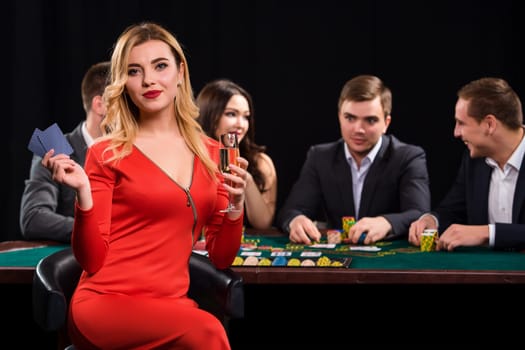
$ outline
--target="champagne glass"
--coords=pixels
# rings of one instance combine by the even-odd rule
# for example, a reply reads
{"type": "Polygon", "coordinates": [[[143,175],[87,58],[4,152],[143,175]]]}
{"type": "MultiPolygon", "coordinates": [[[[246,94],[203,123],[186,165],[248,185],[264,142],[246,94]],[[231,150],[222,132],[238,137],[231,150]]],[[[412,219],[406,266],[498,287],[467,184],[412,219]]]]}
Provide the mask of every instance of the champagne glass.
{"type": "MultiPolygon", "coordinates": [[[[228,132],[220,135],[219,139],[220,147],[219,145],[220,159],[220,171],[224,173],[232,173],[229,164],[233,164],[238,165],[237,157],[239,156],[239,148],[238,144],[237,133],[233,132],[228,132]]],[[[221,210],[221,212],[233,212],[240,211],[232,204],[231,197],[226,208],[221,210]]]]}

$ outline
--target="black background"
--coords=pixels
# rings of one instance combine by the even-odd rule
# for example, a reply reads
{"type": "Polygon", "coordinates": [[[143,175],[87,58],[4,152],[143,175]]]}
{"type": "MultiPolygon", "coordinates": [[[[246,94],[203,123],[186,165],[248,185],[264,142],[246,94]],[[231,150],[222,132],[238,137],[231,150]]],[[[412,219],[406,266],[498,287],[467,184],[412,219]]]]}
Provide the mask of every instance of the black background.
{"type": "Polygon", "coordinates": [[[113,43],[127,26],[146,19],[158,22],[174,33],[185,49],[195,95],[209,80],[223,77],[230,78],[245,87],[255,97],[256,141],[267,146],[278,172],[278,209],[300,171],[308,145],[335,140],[340,137],[337,119],[337,101],[342,84],[354,76],[362,73],[379,75],[393,91],[393,118],[389,131],[404,141],[421,145],[427,152],[433,204],[440,200],[454,178],[464,146],[453,137],[454,111],[457,90],[466,82],[485,76],[497,76],[506,79],[520,95],[525,96],[524,53],[522,36],[524,12],[519,9],[517,1],[344,1],[223,1],[203,0],[181,1],[123,0],[116,1],[82,0],[5,0],[2,5],[2,38],[3,116],[2,141],[3,159],[2,213],[4,224],[0,240],[20,238],[18,219],[21,193],[29,171],[31,155],[26,146],[35,127],[45,128],[56,121],[64,132],[72,130],[84,116],[80,96],[80,81],[87,68],[93,63],[109,59],[113,43]]]}

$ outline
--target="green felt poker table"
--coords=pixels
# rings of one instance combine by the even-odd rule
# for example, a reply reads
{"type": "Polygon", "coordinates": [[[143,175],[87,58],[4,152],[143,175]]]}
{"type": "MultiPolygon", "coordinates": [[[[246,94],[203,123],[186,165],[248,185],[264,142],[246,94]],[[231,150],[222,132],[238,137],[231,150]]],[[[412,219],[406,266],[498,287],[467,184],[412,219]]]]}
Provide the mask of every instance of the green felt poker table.
{"type": "MultiPolygon", "coordinates": [[[[239,252],[237,257],[257,256],[259,261],[266,258],[272,262],[279,255],[287,260],[295,258],[301,261],[309,259],[315,262],[322,256],[333,262],[341,262],[340,266],[320,265],[311,267],[291,266],[255,266],[233,265],[232,269],[242,275],[246,284],[322,284],[405,283],[491,283],[525,283],[525,253],[496,251],[486,248],[460,248],[453,252],[421,252],[418,247],[411,246],[405,239],[375,243],[377,251],[355,250],[353,245],[339,244],[334,247],[322,245],[315,247],[306,245],[292,244],[285,235],[276,230],[257,231],[249,230],[244,236],[243,246],[239,252]]],[[[30,283],[36,265],[40,259],[67,246],[54,244],[49,242],[35,242],[15,241],[0,243],[0,283],[30,283]]]]}
{"type": "Polygon", "coordinates": [[[244,235],[244,241],[233,269],[243,276],[246,284],[276,284],[280,283],[317,284],[390,283],[525,283],[525,254],[521,252],[496,251],[483,247],[460,248],[452,252],[433,251],[429,252],[421,252],[419,248],[411,245],[405,239],[379,242],[375,244],[373,248],[347,244],[327,245],[323,238],[320,245],[303,245],[291,243],[287,236],[275,230],[259,232],[252,230],[244,235]],[[270,263],[283,256],[289,261],[294,258],[301,260],[312,259],[315,263],[321,256],[333,261],[343,262],[337,267],[333,267],[328,264],[307,267],[282,265],[273,267],[270,263]],[[256,256],[259,264],[251,266],[243,265],[249,256],[256,256]],[[269,266],[260,265],[262,260],[268,262],[269,266]]]}
{"type": "Polygon", "coordinates": [[[49,241],[26,241],[18,240],[16,241],[8,241],[0,242],[0,284],[27,284],[31,283],[36,266],[42,258],[69,246],[49,241]]]}

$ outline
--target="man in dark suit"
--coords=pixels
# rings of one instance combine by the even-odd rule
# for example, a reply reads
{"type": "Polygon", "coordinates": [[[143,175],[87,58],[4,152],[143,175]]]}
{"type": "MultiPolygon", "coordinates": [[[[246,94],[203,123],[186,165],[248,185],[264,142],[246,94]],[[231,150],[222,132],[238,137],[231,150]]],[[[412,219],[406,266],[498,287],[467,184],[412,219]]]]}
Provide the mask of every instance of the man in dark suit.
{"type": "MultiPolygon", "coordinates": [[[[22,195],[19,221],[22,235],[26,239],[44,239],[62,242],[69,242],[73,226],[73,220],[75,196],[75,192],[68,186],[61,185],[53,181],[51,172],[41,164],[42,157],[34,155],[32,159],[29,179],[25,180],[25,187],[22,195]]],[[[69,156],[79,164],[84,164],[87,149],[101,133],[100,124],[105,116],[106,109],[102,96],[105,89],[110,68],[110,62],[106,61],[92,65],[85,74],[81,83],[81,92],[84,109],[86,113],[85,117],[74,130],[66,134],[66,138],[75,151],[69,156]]]]}
{"type": "Polygon", "coordinates": [[[367,75],[360,75],[348,81],[342,89],[338,104],[338,115],[342,138],[338,141],[312,146],[309,150],[298,180],[294,185],[277,218],[277,223],[282,230],[289,233],[290,241],[306,244],[320,239],[320,232],[313,220],[319,218],[326,223],[328,228],[341,229],[343,216],[353,216],[357,222],[349,229],[348,238],[355,243],[360,242],[370,244],[380,240],[400,237],[407,234],[409,224],[430,209],[430,198],[429,181],[425,151],[420,147],[404,143],[386,132],[391,120],[392,95],[390,90],[378,77],[367,75]]]}
{"type": "Polygon", "coordinates": [[[468,83],[459,90],[455,111],[454,137],[461,139],[467,147],[456,180],[448,193],[434,211],[423,216],[411,224],[409,231],[409,242],[419,246],[422,231],[427,228],[434,228],[442,232],[436,244],[436,249],[450,251],[461,246],[487,246],[497,249],[525,249],[525,173],[522,169],[525,147],[522,107],[519,97],[505,80],[497,78],[484,78],[468,83]]]}

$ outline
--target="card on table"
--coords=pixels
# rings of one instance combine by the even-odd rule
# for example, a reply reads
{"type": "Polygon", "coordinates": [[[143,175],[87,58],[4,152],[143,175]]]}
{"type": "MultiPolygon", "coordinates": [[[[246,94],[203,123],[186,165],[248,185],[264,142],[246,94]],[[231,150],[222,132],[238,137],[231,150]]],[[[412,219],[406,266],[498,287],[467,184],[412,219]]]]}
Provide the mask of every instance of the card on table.
{"type": "Polygon", "coordinates": [[[42,130],[35,128],[28,145],[28,149],[37,155],[42,157],[51,149],[55,150],[55,154],[59,154],[61,153],[69,155],[73,153],[73,149],[65,137],[58,125],[54,123],[46,129],[42,131],[42,130]]]}

